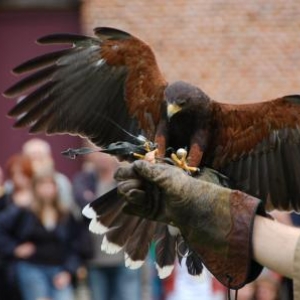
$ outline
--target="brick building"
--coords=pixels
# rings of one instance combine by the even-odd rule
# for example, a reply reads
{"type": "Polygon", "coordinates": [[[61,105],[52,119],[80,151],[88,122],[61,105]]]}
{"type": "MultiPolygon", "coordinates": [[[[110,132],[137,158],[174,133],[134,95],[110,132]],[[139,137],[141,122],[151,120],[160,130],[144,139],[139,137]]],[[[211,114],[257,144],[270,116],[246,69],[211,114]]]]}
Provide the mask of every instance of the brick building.
{"type": "Polygon", "coordinates": [[[179,79],[188,81],[199,86],[213,98],[220,101],[231,101],[238,102],[266,100],[287,94],[300,93],[300,1],[290,0],[265,1],[261,0],[246,1],[240,0],[187,0],[166,1],[154,0],[150,1],[142,0],[125,1],[121,0],[90,0],[84,1],[81,8],[82,28],[87,33],[91,33],[93,27],[102,26],[113,26],[124,30],[136,35],[147,42],[153,47],[162,70],[169,82],[179,79]]]}

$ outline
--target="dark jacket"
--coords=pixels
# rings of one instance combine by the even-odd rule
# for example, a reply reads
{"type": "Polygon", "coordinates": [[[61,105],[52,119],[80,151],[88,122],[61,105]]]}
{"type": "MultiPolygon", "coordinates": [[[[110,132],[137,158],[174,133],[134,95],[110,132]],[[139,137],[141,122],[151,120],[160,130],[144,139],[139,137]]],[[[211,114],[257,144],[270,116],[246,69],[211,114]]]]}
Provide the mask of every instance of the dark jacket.
{"type": "Polygon", "coordinates": [[[18,260],[18,258],[14,257],[14,249],[20,244],[27,242],[32,242],[36,248],[36,252],[30,257],[26,259],[26,261],[37,264],[50,265],[59,265],[63,266],[65,270],[74,273],[81,264],[80,256],[77,250],[76,246],[79,228],[77,223],[71,214],[64,217],[53,230],[50,231],[45,228],[37,217],[29,210],[10,204],[7,208],[0,213],[0,253],[2,257],[18,260]]]}

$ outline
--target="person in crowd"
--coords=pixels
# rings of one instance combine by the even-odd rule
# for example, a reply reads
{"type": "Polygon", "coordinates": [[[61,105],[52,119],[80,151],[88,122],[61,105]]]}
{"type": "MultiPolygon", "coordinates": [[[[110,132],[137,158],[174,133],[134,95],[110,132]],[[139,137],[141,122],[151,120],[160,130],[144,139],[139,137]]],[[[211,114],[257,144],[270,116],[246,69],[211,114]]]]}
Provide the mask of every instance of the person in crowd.
{"type": "MultiPolygon", "coordinates": [[[[57,183],[53,172],[47,170],[44,174],[40,173],[33,178],[30,202],[21,198],[11,203],[0,215],[0,252],[3,257],[14,260],[17,280],[22,296],[24,300],[38,300],[42,299],[53,300],[73,300],[73,291],[71,283],[71,279],[81,265],[81,261],[75,245],[78,237],[78,231],[77,224],[71,213],[62,205],[59,196],[57,183]]],[[[14,187],[14,193],[18,190],[14,187]]]]}
{"type": "MultiPolygon", "coordinates": [[[[278,300],[285,296],[280,290],[282,276],[266,268],[264,268],[260,276],[254,281],[246,285],[238,291],[238,300],[278,300]]],[[[289,299],[288,297],[283,299],[289,299]]]]}
{"type": "Polygon", "coordinates": [[[46,141],[42,139],[38,138],[32,138],[24,143],[22,147],[22,153],[30,158],[33,168],[35,174],[44,173],[48,171],[54,171],[55,177],[58,187],[61,201],[64,206],[69,209],[75,210],[72,192],[72,185],[70,181],[67,176],[55,170],[55,163],[53,159],[52,152],[50,144],[46,141]]]}
{"type": "MultiPolygon", "coordinates": [[[[20,206],[26,206],[30,204],[33,199],[32,188],[33,169],[29,158],[20,154],[15,154],[10,157],[6,163],[5,172],[7,181],[4,180],[4,174],[3,177],[1,186],[0,207],[0,213],[5,212],[11,205],[20,206]],[[8,181],[11,184],[7,184],[8,181]]],[[[1,287],[1,296],[5,299],[20,300],[21,297],[18,285],[16,281],[15,266],[14,260],[10,257],[4,256],[0,248],[1,268],[1,285],[3,289],[1,287]]],[[[16,229],[17,231],[18,219],[15,228],[12,228],[10,233],[13,234],[16,229]]]]}
{"type": "Polygon", "coordinates": [[[13,203],[17,205],[27,205],[31,202],[33,197],[32,192],[32,180],[34,173],[31,161],[29,158],[21,154],[16,154],[11,156],[8,160],[6,164],[7,180],[3,186],[3,195],[0,206],[4,209],[8,204],[13,203]],[[9,182],[9,184],[6,183],[9,182]]]}
{"type": "MultiPolygon", "coordinates": [[[[86,225],[87,233],[91,238],[93,250],[93,255],[88,262],[88,277],[91,294],[93,300],[141,300],[141,274],[140,270],[131,270],[125,267],[124,262],[124,255],[123,251],[113,255],[109,255],[101,251],[102,237],[98,235],[88,232],[88,225],[86,225]]],[[[86,155],[83,165],[83,171],[79,173],[74,177],[73,186],[75,199],[81,208],[116,186],[116,183],[113,177],[115,171],[118,166],[117,160],[113,157],[103,153],[97,152],[86,155]]]]}

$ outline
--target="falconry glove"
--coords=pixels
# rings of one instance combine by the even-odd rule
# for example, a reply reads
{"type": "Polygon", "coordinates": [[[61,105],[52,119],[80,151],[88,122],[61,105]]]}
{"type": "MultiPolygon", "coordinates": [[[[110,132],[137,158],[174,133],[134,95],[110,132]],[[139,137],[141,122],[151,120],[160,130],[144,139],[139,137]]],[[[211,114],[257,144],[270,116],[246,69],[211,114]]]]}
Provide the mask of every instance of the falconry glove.
{"type": "Polygon", "coordinates": [[[182,235],[191,249],[197,253],[210,272],[224,285],[232,289],[238,289],[247,283],[253,280],[260,274],[262,267],[252,260],[252,234],[254,217],[257,213],[264,215],[261,201],[242,192],[225,188],[215,184],[191,177],[178,168],[164,164],[153,164],[143,161],[136,161],[132,165],[118,169],[115,176],[119,182],[118,187],[119,191],[124,197],[127,203],[124,209],[125,212],[169,224],[178,227],[182,235]]]}

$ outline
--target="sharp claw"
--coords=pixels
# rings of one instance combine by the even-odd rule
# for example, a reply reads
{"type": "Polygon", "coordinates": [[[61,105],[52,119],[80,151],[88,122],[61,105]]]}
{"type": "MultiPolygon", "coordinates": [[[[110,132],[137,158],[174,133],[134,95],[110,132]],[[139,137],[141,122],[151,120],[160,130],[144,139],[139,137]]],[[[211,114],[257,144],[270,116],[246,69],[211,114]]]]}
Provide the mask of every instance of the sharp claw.
{"type": "MultiPolygon", "coordinates": [[[[196,167],[189,166],[187,162],[187,152],[185,149],[181,148],[176,151],[176,155],[175,153],[170,154],[171,158],[163,157],[160,154],[158,148],[155,148],[155,145],[151,143],[146,141],[143,145],[144,152],[139,153],[134,151],[126,153],[132,156],[132,158],[137,159],[143,159],[149,162],[154,163],[159,162],[164,162],[169,164],[173,164],[187,172],[189,175],[193,175],[197,174],[200,170],[196,167]],[[147,154],[140,154],[145,152],[147,154]]],[[[100,151],[103,152],[113,154],[115,155],[122,150],[127,149],[125,148],[132,145],[128,143],[124,143],[120,142],[121,143],[114,143],[110,145],[107,149],[100,151]]],[[[63,154],[72,158],[76,158],[77,155],[82,153],[78,153],[77,149],[68,149],[67,151],[63,152],[63,154]]]]}
{"type": "Polygon", "coordinates": [[[146,155],[144,155],[137,153],[132,153],[133,157],[137,159],[145,159],[146,155]]]}
{"type": "Polygon", "coordinates": [[[144,155],[136,153],[132,153],[133,157],[137,159],[143,159],[148,161],[151,162],[155,163],[156,162],[156,158],[158,151],[159,150],[155,149],[153,151],[153,145],[147,142],[144,144],[144,148],[146,152],[146,154],[144,155]]]}
{"type": "Polygon", "coordinates": [[[199,168],[195,167],[189,166],[187,162],[187,151],[184,149],[181,148],[177,150],[176,154],[174,153],[171,154],[171,157],[175,164],[177,166],[184,170],[189,174],[193,174],[194,173],[199,172],[199,168]]]}

